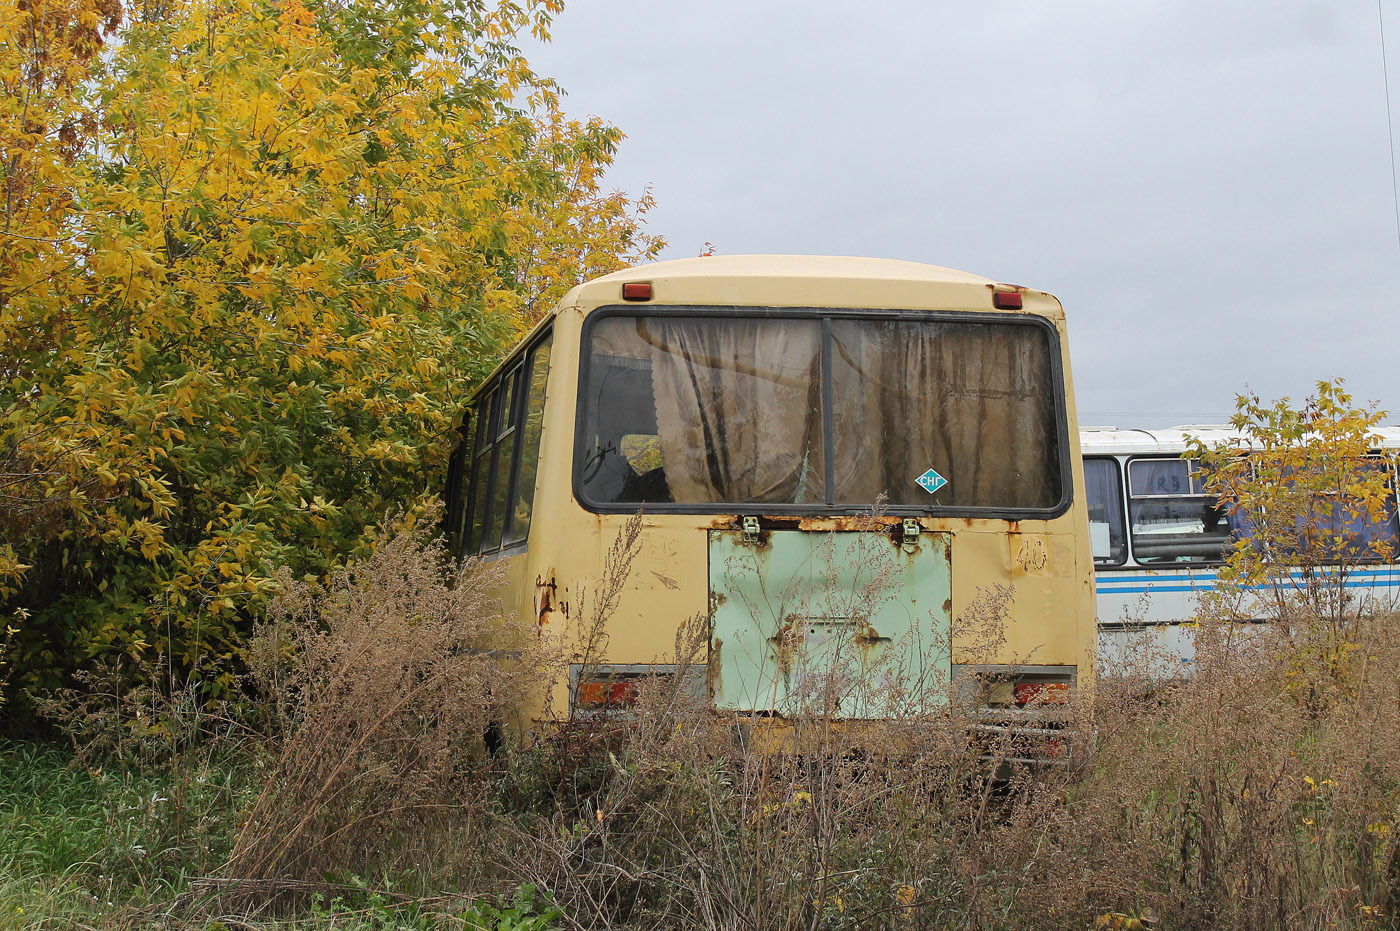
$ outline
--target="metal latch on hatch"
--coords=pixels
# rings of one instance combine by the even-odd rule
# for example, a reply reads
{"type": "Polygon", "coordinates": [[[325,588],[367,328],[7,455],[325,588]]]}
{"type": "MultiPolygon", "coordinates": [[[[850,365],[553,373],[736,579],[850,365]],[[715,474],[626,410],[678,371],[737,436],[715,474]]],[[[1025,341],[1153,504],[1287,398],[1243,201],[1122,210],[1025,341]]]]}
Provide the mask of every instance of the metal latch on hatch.
{"type": "Polygon", "coordinates": [[[901,543],[906,552],[912,552],[917,546],[921,528],[919,522],[915,519],[905,518],[902,523],[902,534],[901,543]]]}
{"type": "Polygon", "coordinates": [[[745,516],[741,518],[742,537],[742,541],[747,544],[757,544],[760,530],[757,516],[745,516]]]}

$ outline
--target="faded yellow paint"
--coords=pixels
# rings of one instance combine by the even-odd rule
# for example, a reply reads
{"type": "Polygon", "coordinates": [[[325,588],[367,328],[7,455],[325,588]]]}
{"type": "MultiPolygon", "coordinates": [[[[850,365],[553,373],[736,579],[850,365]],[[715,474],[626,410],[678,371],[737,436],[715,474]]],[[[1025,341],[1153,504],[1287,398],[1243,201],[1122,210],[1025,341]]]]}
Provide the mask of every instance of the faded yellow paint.
{"type": "MultiPolygon", "coordinates": [[[[1086,685],[1087,659],[1092,657],[1093,637],[1085,638],[1086,630],[1092,635],[1093,589],[1085,587],[1080,572],[1092,562],[1079,552],[1088,526],[1078,535],[1074,533],[1076,507],[1062,517],[1046,522],[1021,521],[1022,533],[1012,535],[997,527],[998,521],[974,522],[987,525],[953,532],[953,609],[955,619],[966,618],[969,607],[992,585],[1010,585],[1014,591],[1005,643],[994,662],[1002,664],[1070,665],[1080,667],[1081,686],[1086,685]]],[[[966,633],[954,639],[953,663],[958,664],[979,660],[969,652],[973,645],[966,633]]]]}
{"type": "MultiPolygon", "coordinates": [[[[1093,570],[1064,314],[1054,296],[932,266],[879,260],[808,257],[739,256],[706,258],[642,266],[609,275],[573,289],[539,327],[553,327],[553,358],[548,377],[533,516],[526,550],[503,558],[510,563],[500,593],[507,614],[535,619],[542,636],[556,638],[565,653],[576,653],[602,575],[605,558],[629,517],[589,513],[573,496],[571,479],[582,322],[593,309],[619,303],[623,281],[652,281],[655,299],[638,310],[659,305],[789,307],[865,307],[1038,315],[1052,322],[1060,338],[1074,500],[1067,512],[1049,521],[919,517],[921,529],[951,535],[952,617],[961,618],[981,591],[994,584],[1013,586],[1014,597],[1005,645],[992,662],[1077,666],[1079,688],[1092,688],[1095,644],[1093,570]],[[1023,310],[995,311],[991,298],[992,289],[1021,291],[1023,310]]],[[[688,619],[708,611],[707,531],[738,528],[739,514],[727,515],[645,515],[640,547],[615,614],[608,620],[606,646],[595,662],[635,665],[673,663],[677,630],[688,619]]],[[[770,524],[815,532],[867,529],[872,518],[772,516],[770,524]]],[[[556,718],[568,712],[567,682],[561,681],[522,716],[536,719],[547,707],[556,718]]],[[[952,663],[967,662],[968,644],[954,637],[952,663]]],[[[904,518],[884,516],[873,520],[894,529],[904,518]]]]}

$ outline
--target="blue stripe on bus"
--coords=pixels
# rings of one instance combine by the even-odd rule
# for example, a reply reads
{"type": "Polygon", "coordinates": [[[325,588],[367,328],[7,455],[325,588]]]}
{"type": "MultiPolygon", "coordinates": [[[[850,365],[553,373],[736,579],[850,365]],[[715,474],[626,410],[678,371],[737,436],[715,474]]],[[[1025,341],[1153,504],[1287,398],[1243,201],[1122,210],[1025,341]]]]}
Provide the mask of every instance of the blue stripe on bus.
{"type": "MultiPolygon", "coordinates": [[[[1157,593],[1199,593],[1214,588],[1218,582],[1218,569],[1201,571],[1183,570],[1160,570],[1156,572],[1107,572],[1096,575],[1097,592],[1102,595],[1123,595],[1157,593]]],[[[1400,587],[1400,565],[1373,568],[1358,568],[1350,571],[1344,587],[1348,589],[1370,589],[1400,587]]],[[[1267,590],[1267,585],[1250,586],[1253,591],[1267,590]]],[[[1294,569],[1293,578],[1302,578],[1302,572],[1294,569]]]]}
{"type": "MultiPolygon", "coordinates": [[[[1098,577],[1109,581],[1180,577],[1184,577],[1174,574],[1172,570],[1152,570],[1154,571],[1124,572],[1097,572],[1098,577]]],[[[1349,570],[1347,574],[1351,577],[1400,577],[1400,566],[1375,569],[1361,569],[1349,570]]],[[[1218,578],[1218,570],[1205,570],[1183,576],[1189,578],[1212,579],[1218,578]]],[[[1293,570],[1293,575],[1302,576],[1302,570],[1293,570]]],[[[1175,573],[1191,573],[1191,570],[1175,570],[1175,573]]]]}
{"type": "MultiPolygon", "coordinates": [[[[1215,586],[1205,584],[1188,584],[1148,583],[1148,584],[1129,586],[1097,586],[1098,594],[1125,594],[1148,593],[1196,592],[1207,591],[1215,586]]],[[[1350,589],[1364,589],[1387,588],[1400,586],[1400,580],[1393,580],[1391,585],[1379,585],[1364,581],[1348,581],[1343,587],[1350,589]]],[[[1259,591],[1267,590],[1270,586],[1262,584],[1250,586],[1250,590],[1259,591]]]]}
{"type": "MultiPolygon", "coordinates": [[[[1134,574],[1134,575],[1096,576],[1096,583],[1100,591],[1117,591],[1146,584],[1156,586],[1186,586],[1190,588],[1213,587],[1218,581],[1216,574],[1206,574],[1191,576],[1134,574]]],[[[1383,570],[1363,570],[1350,573],[1346,583],[1346,587],[1368,587],[1400,584],[1400,569],[1383,570]]],[[[1302,573],[1294,573],[1294,578],[1301,579],[1302,573]]]]}
{"type": "MultiPolygon", "coordinates": [[[[1154,587],[1150,586],[1137,588],[1107,589],[1099,589],[1097,594],[1104,595],[1137,594],[1150,593],[1156,594],[1169,593],[1199,593],[1209,590],[1201,587],[1169,586],[1154,587]]],[[[1368,589],[1378,587],[1374,586],[1357,584],[1344,586],[1348,589],[1368,589]]],[[[1252,591],[1266,591],[1268,586],[1253,586],[1252,591]]]]}

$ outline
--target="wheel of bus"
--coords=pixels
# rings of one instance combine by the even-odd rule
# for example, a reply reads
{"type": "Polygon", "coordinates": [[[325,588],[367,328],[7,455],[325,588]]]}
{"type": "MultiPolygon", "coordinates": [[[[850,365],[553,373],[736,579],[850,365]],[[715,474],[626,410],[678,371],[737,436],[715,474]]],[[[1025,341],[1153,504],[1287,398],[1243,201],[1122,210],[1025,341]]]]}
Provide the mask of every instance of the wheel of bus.
{"type": "Polygon", "coordinates": [[[482,733],[483,744],[489,756],[494,757],[498,756],[505,746],[504,729],[501,722],[493,720],[487,723],[482,733]]]}

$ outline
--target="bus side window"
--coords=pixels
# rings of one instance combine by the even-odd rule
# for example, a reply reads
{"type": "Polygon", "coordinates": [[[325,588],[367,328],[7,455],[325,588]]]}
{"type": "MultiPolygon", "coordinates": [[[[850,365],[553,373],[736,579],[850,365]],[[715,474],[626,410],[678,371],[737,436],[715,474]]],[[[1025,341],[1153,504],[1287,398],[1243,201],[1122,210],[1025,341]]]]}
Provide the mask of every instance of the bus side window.
{"type": "Polygon", "coordinates": [[[475,434],[468,471],[470,492],[467,496],[467,531],[463,555],[474,555],[480,551],[485,524],[486,495],[485,490],[489,476],[491,446],[489,436],[491,414],[494,404],[495,392],[490,392],[477,402],[474,416],[475,434]]]}
{"type": "Polygon", "coordinates": [[[1393,560],[1397,551],[1395,546],[1400,538],[1400,523],[1397,519],[1395,492],[1395,478],[1391,463],[1380,457],[1369,457],[1366,461],[1355,464],[1358,472],[1382,473],[1386,486],[1385,503],[1380,513],[1373,513],[1356,499],[1343,498],[1332,491],[1314,495],[1305,511],[1297,517],[1301,546],[1330,562],[1393,560]]]}
{"type": "Polygon", "coordinates": [[[1121,478],[1117,461],[1111,458],[1091,458],[1084,461],[1086,493],[1090,524],[1090,537],[1095,565],[1120,565],[1126,560],[1126,538],[1122,499],[1121,478]]]}
{"type": "Polygon", "coordinates": [[[519,400],[522,365],[518,362],[506,374],[497,393],[498,408],[492,433],[494,445],[491,457],[491,478],[487,487],[487,515],[482,550],[487,552],[497,550],[501,545],[506,522],[509,485],[519,431],[519,400]]]}
{"type": "Polygon", "coordinates": [[[456,439],[449,463],[444,516],[444,533],[451,553],[460,553],[467,542],[464,536],[472,452],[472,410],[468,410],[459,429],[451,435],[456,439]]]}
{"type": "Polygon", "coordinates": [[[526,540],[530,523],[538,469],[539,450],[542,431],[546,384],[551,354],[551,337],[547,336],[532,349],[521,392],[525,392],[524,403],[524,421],[518,448],[518,465],[509,508],[510,520],[505,533],[504,544],[509,545],[526,540]]]}
{"type": "Polygon", "coordinates": [[[1235,529],[1231,519],[1216,502],[1205,495],[1197,462],[1178,458],[1165,459],[1134,459],[1128,464],[1129,510],[1134,558],[1143,564],[1219,562],[1223,557],[1224,548],[1235,529]]]}
{"type": "Polygon", "coordinates": [[[484,388],[473,410],[474,439],[462,447],[470,449],[469,457],[464,453],[458,480],[465,484],[460,496],[465,527],[462,555],[484,554],[524,541],[528,532],[535,487],[545,396],[544,389],[549,367],[551,338],[548,334],[533,344],[526,354],[517,355],[503,376],[484,388]]]}

